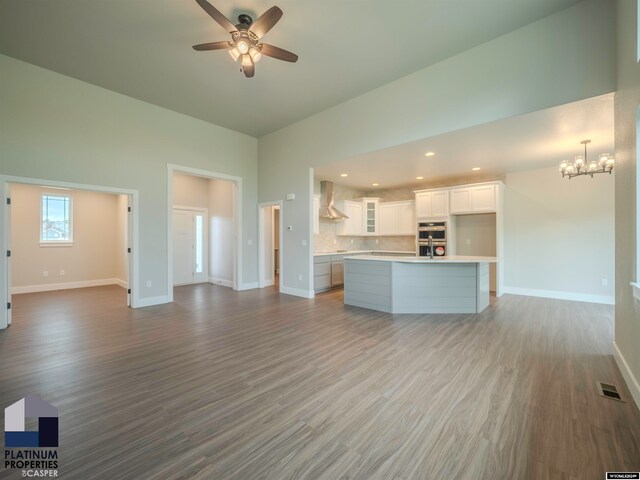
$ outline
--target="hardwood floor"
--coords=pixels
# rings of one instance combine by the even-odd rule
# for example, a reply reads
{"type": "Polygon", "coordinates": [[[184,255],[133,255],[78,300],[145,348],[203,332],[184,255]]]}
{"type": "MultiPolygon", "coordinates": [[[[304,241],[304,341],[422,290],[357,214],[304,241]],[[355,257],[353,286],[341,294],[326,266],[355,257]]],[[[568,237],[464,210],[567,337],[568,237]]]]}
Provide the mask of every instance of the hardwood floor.
{"type": "MultiPolygon", "coordinates": [[[[613,308],[609,306],[505,295],[479,315],[390,315],[342,305],[342,291],[329,292],[311,300],[276,294],[274,289],[240,292],[205,284],[175,288],[175,304],[131,310],[124,306],[124,290],[114,286],[14,296],[14,325],[0,333],[0,406],[4,407],[29,393],[36,393],[60,409],[60,476],[64,479],[409,479],[604,479],[604,471],[640,471],[640,416],[612,359],[613,308]],[[601,398],[596,391],[596,380],[617,384],[627,403],[601,398]]],[[[18,471],[1,471],[0,478],[18,478],[18,471]]]]}

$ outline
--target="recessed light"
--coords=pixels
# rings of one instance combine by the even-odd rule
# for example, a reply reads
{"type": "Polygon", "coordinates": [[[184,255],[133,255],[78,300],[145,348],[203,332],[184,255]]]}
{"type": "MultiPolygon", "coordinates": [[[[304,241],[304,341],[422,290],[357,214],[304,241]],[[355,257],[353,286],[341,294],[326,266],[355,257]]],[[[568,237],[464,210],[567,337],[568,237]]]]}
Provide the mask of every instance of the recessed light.
{"type": "Polygon", "coordinates": [[[343,173],[339,176],[343,177],[347,177],[349,175],[345,173],[343,173]]]}
{"type": "Polygon", "coordinates": [[[425,155],[426,156],[428,157],[436,155],[435,154],[435,152],[426,152],[425,155]]]}
{"type": "Polygon", "coordinates": [[[421,180],[425,177],[421,176],[416,177],[417,180],[421,180]]]}
{"type": "Polygon", "coordinates": [[[379,186],[379,183],[372,183],[372,186],[379,186]]]}
{"type": "Polygon", "coordinates": [[[475,171],[479,171],[480,169],[480,167],[473,167],[472,170],[475,171]]]}

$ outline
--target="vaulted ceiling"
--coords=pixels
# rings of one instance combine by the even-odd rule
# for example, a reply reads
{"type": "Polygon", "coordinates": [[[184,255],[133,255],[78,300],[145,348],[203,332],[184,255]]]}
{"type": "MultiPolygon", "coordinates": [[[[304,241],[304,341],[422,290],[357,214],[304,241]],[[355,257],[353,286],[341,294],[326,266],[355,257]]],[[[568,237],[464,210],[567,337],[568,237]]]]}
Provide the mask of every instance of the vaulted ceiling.
{"type": "MultiPolygon", "coordinates": [[[[0,53],[157,105],[257,137],[273,131],[575,4],[579,0],[401,0],[277,0],[285,15],[263,41],[298,53],[300,59],[296,65],[264,57],[257,65],[255,78],[246,79],[225,52],[195,52],[190,47],[195,44],[228,39],[229,35],[192,0],[0,0],[0,53]]],[[[274,3],[261,0],[212,0],[213,4],[235,23],[238,13],[247,12],[256,18],[274,3]]]]}

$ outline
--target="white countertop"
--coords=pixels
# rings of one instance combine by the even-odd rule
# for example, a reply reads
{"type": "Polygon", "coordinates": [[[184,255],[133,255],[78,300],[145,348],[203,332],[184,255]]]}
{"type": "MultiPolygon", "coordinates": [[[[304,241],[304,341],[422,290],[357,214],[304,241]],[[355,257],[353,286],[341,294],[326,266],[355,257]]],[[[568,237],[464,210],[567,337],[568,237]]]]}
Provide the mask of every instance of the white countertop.
{"type": "Polygon", "coordinates": [[[479,256],[451,256],[435,257],[432,259],[428,257],[422,257],[410,256],[404,257],[377,255],[357,255],[359,256],[345,257],[345,259],[390,262],[415,263],[497,263],[497,257],[479,256]]]}
{"type": "Polygon", "coordinates": [[[339,251],[321,252],[314,252],[314,257],[318,256],[335,255],[352,255],[369,254],[373,252],[391,254],[404,254],[408,256],[414,255],[415,257],[415,252],[411,251],[403,251],[381,250],[348,250],[350,251],[337,252],[339,251]]]}

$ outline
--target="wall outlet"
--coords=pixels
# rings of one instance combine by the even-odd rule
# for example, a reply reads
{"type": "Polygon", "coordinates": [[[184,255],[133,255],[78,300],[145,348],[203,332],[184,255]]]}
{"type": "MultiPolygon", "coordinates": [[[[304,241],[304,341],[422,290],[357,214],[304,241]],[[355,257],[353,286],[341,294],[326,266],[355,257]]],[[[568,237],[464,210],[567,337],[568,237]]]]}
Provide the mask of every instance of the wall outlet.
{"type": "Polygon", "coordinates": [[[65,274],[65,270],[59,270],[59,274],[60,276],[64,276],[65,274]]]}
{"type": "Polygon", "coordinates": [[[466,245],[470,245],[471,243],[470,239],[466,239],[466,245]]]}
{"type": "Polygon", "coordinates": [[[375,241],[376,245],[379,245],[379,239],[376,239],[375,241]]]}
{"type": "Polygon", "coordinates": [[[352,240],[351,238],[350,243],[353,244],[354,242],[353,238],[352,240]]]}
{"type": "Polygon", "coordinates": [[[608,286],[608,279],[602,279],[602,286],[608,286]]]}
{"type": "Polygon", "coordinates": [[[336,245],[337,245],[337,239],[334,238],[333,240],[333,244],[336,245]]]}
{"type": "Polygon", "coordinates": [[[146,286],[147,288],[151,288],[152,286],[152,282],[151,280],[147,280],[146,282],[146,286]]]}
{"type": "Polygon", "coordinates": [[[248,246],[252,246],[253,244],[253,243],[252,239],[250,239],[248,241],[247,240],[248,246]]]}
{"type": "Polygon", "coordinates": [[[307,241],[308,240],[304,239],[302,241],[302,246],[307,246],[307,241]]]}
{"type": "Polygon", "coordinates": [[[48,270],[47,272],[46,270],[42,272],[42,276],[44,277],[48,277],[48,270]]]}
{"type": "Polygon", "coordinates": [[[303,275],[301,274],[300,273],[298,277],[300,282],[301,281],[303,280],[303,275]]]}

